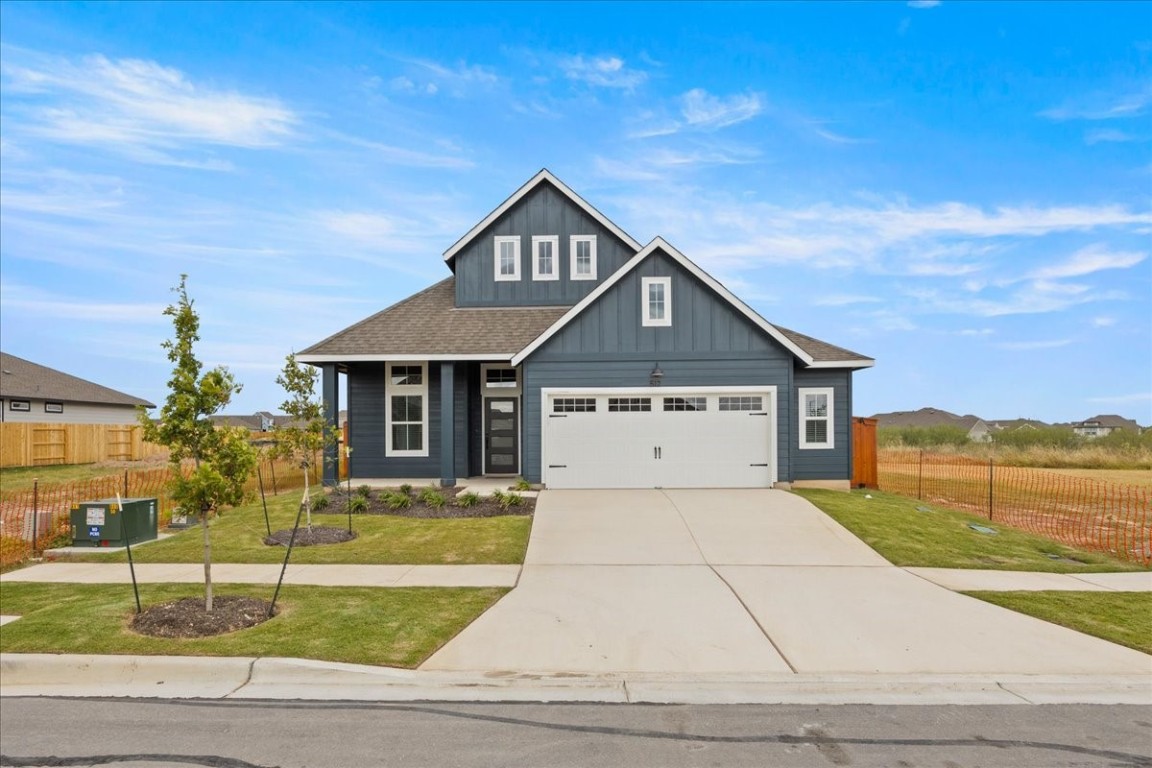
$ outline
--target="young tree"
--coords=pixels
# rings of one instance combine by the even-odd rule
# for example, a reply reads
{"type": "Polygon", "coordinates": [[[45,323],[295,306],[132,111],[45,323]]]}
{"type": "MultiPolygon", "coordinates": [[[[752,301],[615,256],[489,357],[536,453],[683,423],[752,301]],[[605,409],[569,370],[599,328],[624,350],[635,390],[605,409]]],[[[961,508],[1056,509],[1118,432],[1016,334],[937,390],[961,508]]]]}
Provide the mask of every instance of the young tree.
{"type": "Polygon", "coordinates": [[[173,289],[178,301],[164,309],[164,314],[173,318],[174,338],[161,344],[174,366],[168,385],[169,391],[157,422],[153,422],[142,407],[138,413],[145,440],[168,447],[174,479],[169,483],[173,501],[182,509],[199,512],[203,534],[206,612],[212,612],[211,545],[208,523],[211,515],[225,505],[235,506],[243,500],[245,483],[256,467],[256,457],[245,430],[237,428],[215,428],[209,417],[224,408],[242,387],[225,367],[219,366],[202,373],[202,364],[195,356],[193,346],[199,339],[199,320],[186,289],[187,275],[181,275],[179,287],[173,289]],[[182,466],[187,459],[193,462],[193,470],[186,476],[182,466]]]}
{"type": "Polygon", "coordinates": [[[289,396],[281,405],[281,409],[291,420],[286,426],[277,428],[276,453],[299,463],[304,472],[304,492],[301,504],[306,515],[308,529],[312,526],[311,513],[309,474],[317,456],[334,438],[332,431],[325,418],[322,400],[315,397],[315,385],[320,373],[313,367],[299,364],[294,353],[288,355],[283,369],[276,381],[289,396]]]}

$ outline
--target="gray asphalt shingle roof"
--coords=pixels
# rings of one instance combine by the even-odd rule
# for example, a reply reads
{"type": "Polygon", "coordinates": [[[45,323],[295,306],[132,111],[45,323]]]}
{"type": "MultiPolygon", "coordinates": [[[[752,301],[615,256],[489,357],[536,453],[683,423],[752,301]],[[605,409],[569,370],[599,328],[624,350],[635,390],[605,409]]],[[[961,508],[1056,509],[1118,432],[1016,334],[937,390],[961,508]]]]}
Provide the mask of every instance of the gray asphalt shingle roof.
{"type": "Polygon", "coordinates": [[[568,310],[568,306],[540,307],[455,308],[455,277],[450,277],[302,351],[299,355],[346,355],[353,359],[359,355],[426,355],[479,354],[510,355],[519,351],[548,328],[568,310]]]}
{"type": "Polygon", "coordinates": [[[793,343],[812,356],[814,362],[871,361],[873,358],[839,347],[778,325],[771,324],[793,343]]]}
{"type": "Polygon", "coordinates": [[[130,406],[142,405],[151,408],[156,406],[145,400],[45,366],[34,363],[0,351],[0,395],[7,398],[20,398],[130,406]]]}

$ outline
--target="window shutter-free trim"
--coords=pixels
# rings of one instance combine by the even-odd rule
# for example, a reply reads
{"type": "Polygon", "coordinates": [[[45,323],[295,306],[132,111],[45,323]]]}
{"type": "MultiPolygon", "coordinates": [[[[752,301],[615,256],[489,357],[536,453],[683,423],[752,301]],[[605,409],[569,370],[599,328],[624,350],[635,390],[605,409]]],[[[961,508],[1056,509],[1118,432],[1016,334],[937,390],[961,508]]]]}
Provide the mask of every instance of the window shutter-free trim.
{"type": "Polygon", "coordinates": [[[799,406],[799,449],[834,449],[834,387],[821,387],[819,388],[798,388],[799,406]]]}

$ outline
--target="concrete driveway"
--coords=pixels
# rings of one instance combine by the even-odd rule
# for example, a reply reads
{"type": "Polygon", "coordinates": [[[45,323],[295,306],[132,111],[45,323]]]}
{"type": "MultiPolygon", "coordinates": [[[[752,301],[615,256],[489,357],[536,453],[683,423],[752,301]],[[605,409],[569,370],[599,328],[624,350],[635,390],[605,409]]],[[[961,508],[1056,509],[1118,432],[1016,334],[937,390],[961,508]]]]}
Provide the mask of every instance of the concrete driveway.
{"type": "Polygon", "coordinates": [[[801,497],[775,490],[629,490],[625,491],[546,491],[540,496],[525,564],[518,587],[427,661],[423,669],[587,674],[610,672],[691,673],[884,673],[1149,674],[1152,657],[960,595],[895,567],[801,497]]]}

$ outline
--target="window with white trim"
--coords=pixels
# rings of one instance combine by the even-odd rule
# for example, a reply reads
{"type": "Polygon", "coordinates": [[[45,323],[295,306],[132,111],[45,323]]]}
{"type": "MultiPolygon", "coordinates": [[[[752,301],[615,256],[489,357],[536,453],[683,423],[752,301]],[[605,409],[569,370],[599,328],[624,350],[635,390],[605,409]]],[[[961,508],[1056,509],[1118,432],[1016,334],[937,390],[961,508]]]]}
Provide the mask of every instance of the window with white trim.
{"type": "Polygon", "coordinates": [[[427,434],[428,430],[428,384],[426,363],[398,363],[387,365],[385,386],[386,394],[386,456],[428,456],[427,434]]]}
{"type": "Polygon", "coordinates": [[[520,281],[520,248],[521,238],[517,236],[494,236],[494,277],[496,281],[520,281]]]}
{"type": "Polygon", "coordinates": [[[570,264],[570,279],[574,281],[581,280],[597,280],[597,240],[595,235],[571,235],[569,252],[570,264]]]}
{"type": "Polygon", "coordinates": [[[533,281],[554,281],[559,280],[559,236],[532,236],[532,243],[533,252],[532,267],[533,281]]]}
{"type": "Polygon", "coordinates": [[[483,364],[481,368],[481,378],[485,392],[490,396],[494,395],[507,396],[519,394],[520,387],[519,374],[519,369],[505,365],[495,364],[483,364]]]}
{"type": "Polygon", "coordinates": [[[642,326],[671,326],[671,277],[647,277],[641,280],[642,326]]]}
{"type": "Polygon", "coordinates": [[[799,388],[799,448],[804,449],[834,449],[833,421],[834,411],[834,389],[828,388],[799,388]]]}

